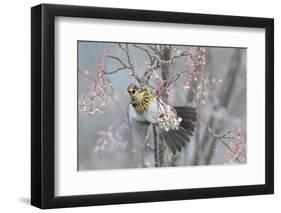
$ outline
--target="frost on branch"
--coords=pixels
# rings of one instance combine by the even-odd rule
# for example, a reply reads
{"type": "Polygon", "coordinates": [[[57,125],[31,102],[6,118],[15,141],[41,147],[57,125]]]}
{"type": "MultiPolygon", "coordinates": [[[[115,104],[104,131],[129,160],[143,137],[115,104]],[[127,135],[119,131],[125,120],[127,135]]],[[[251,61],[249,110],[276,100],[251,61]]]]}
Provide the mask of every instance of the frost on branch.
{"type": "Polygon", "coordinates": [[[112,84],[104,77],[104,73],[103,69],[101,69],[98,74],[98,78],[97,79],[90,87],[81,97],[79,101],[79,110],[89,115],[94,115],[97,113],[103,113],[103,111],[112,95],[112,84]]]}
{"type": "Polygon", "coordinates": [[[223,145],[226,150],[226,160],[224,163],[226,164],[238,162],[239,163],[246,162],[246,155],[247,151],[246,142],[246,133],[244,132],[239,128],[234,128],[230,130],[223,134],[216,134],[209,126],[208,130],[214,138],[218,139],[219,142],[223,145]]]}
{"type": "Polygon", "coordinates": [[[206,100],[207,100],[209,94],[209,90],[215,89],[222,81],[222,79],[214,79],[216,78],[209,79],[208,74],[204,72],[200,71],[195,71],[197,72],[191,72],[189,77],[185,83],[183,88],[188,91],[192,91],[195,95],[194,96],[194,101],[198,103],[206,104],[206,100]]]}
{"type": "Polygon", "coordinates": [[[159,119],[158,117],[159,126],[162,130],[163,129],[168,132],[170,129],[174,130],[178,130],[180,124],[182,120],[182,118],[177,115],[177,113],[173,107],[168,104],[164,103],[161,99],[158,102],[158,110],[160,114],[159,119]]]}
{"type": "Polygon", "coordinates": [[[212,79],[209,78],[208,73],[206,73],[203,69],[203,68],[206,64],[206,49],[202,47],[200,47],[193,53],[189,50],[187,57],[189,57],[190,61],[189,68],[189,74],[187,79],[184,84],[183,88],[192,94],[192,101],[197,103],[198,104],[206,104],[207,99],[209,95],[209,91],[215,89],[222,81],[222,79],[210,78],[212,79]]]}
{"type": "Polygon", "coordinates": [[[247,150],[246,141],[247,141],[246,137],[246,133],[241,131],[242,130],[238,128],[232,130],[233,138],[234,139],[230,146],[230,148],[227,152],[227,158],[228,160],[224,163],[232,163],[236,161],[241,162],[246,162],[247,160],[247,150]]]}

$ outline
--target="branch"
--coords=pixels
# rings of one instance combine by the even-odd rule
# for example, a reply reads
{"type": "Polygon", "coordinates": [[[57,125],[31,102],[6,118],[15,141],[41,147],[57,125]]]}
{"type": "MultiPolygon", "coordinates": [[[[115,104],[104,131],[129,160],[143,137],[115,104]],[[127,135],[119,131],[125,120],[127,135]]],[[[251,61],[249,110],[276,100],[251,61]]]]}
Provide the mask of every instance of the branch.
{"type": "Polygon", "coordinates": [[[117,56],[107,55],[107,57],[111,58],[118,61],[122,66],[112,71],[108,72],[104,71],[105,72],[103,73],[108,75],[116,73],[122,70],[123,70],[127,69],[132,71],[132,76],[137,80],[140,85],[141,83],[141,79],[136,75],[134,66],[131,61],[131,58],[129,52],[128,43],[127,45],[126,43],[124,48],[120,42],[118,45],[125,53],[128,61],[128,65],[124,62],[118,57],[117,56]]]}
{"type": "Polygon", "coordinates": [[[225,133],[220,135],[215,133],[210,127],[207,127],[208,131],[212,134],[212,136],[218,139],[225,147],[229,152],[231,152],[232,155],[236,157],[232,158],[235,159],[239,162],[240,162],[239,157],[241,154],[241,153],[238,155],[234,152],[233,151],[229,145],[230,144],[228,144],[223,140],[226,139],[234,139],[234,137],[229,136],[232,132],[233,131],[229,131],[225,133]]]}
{"type": "Polygon", "coordinates": [[[136,44],[132,44],[134,47],[139,49],[145,52],[148,57],[150,61],[150,65],[151,67],[154,63],[156,58],[154,57],[156,56],[152,56],[148,50],[143,47],[140,46],[136,44]]]}
{"type": "Polygon", "coordinates": [[[147,45],[147,47],[151,49],[153,51],[154,51],[155,54],[157,51],[157,49],[155,45],[154,47],[151,45],[147,45]]]}
{"type": "Polygon", "coordinates": [[[187,70],[183,70],[185,71],[182,71],[179,73],[175,75],[169,80],[168,80],[163,83],[166,83],[166,85],[168,88],[171,84],[172,83],[176,81],[185,73],[190,72],[187,70]]]}
{"type": "Polygon", "coordinates": [[[158,150],[158,144],[157,135],[156,126],[154,125],[151,127],[153,128],[154,144],[154,153],[155,163],[155,167],[159,167],[159,163],[158,150]]]}
{"type": "Polygon", "coordinates": [[[231,160],[237,160],[238,163],[240,163],[240,159],[239,159],[245,151],[245,148],[244,148],[241,150],[242,151],[237,154],[235,154],[233,158],[229,159],[224,162],[225,163],[229,162],[231,160]]]}
{"type": "MultiPolygon", "coordinates": [[[[190,54],[189,50],[185,50],[187,51],[183,51],[179,54],[172,56],[169,60],[165,61],[166,60],[161,60],[160,57],[156,55],[157,58],[160,62],[168,64],[174,64],[176,59],[177,59],[184,56],[188,56],[192,57],[191,56],[193,57],[191,53],[190,54]]],[[[162,49],[161,51],[163,51],[162,49]]]]}
{"type": "MultiPolygon", "coordinates": [[[[231,94],[230,94],[233,89],[233,87],[235,84],[236,83],[232,81],[236,81],[235,74],[238,68],[238,64],[242,63],[241,62],[237,57],[239,50],[238,50],[234,53],[233,57],[232,61],[233,61],[229,68],[227,75],[226,74],[227,78],[223,81],[225,82],[221,90],[221,94],[219,97],[219,99],[217,105],[221,105],[223,107],[227,108],[227,107],[229,103],[231,94]],[[236,64],[236,67],[234,65],[236,64]]],[[[204,135],[202,141],[200,149],[202,152],[205,151],[205,150],[208,152],[209,160],[212,158],[213,153],[212,149],[207,150],[206,149],[207,147],[208,135],[208,130],[206,129],[203,135],[204,135]]],[[[209,126],[212,126],[215,121],[214,117],[212,115],[209,120],[210,121],[205,123],[209,123],[209,126]]],[[[215,145],[215,141],[214,140],[211,142],[213,146],[215,145]]],[[[212,110],[216,110],[214,105],[212,110]]]]}
{"type": "Polygon", "coordinates": [[[104,71],[104,74],[109,75],[116,73],[119,71],[127,69],[127,67],[120,67],[112,71],[108,72],[104,71]]]}
{"type": "Polygon", "coordinates": [[[107,57],[117,60],[124,68],[126,68],[130,69],[131,68],[127,65],[118,57],[110,55],[107,55],[107,57]]]}
{"type": "MultiPolygon", "coordinates": [[[[157,68],[159,64],[155,55],[151,55],[151,54],[148,49],[145,48],[141,46],[136,44],[132,44],[135,48],[139,49],[144,52],[147,56],[149,60],[149,65],[148,69],[144,74],[142,77],[142,81],[144,85],[148,83],[151,77],[154,70],[157,69],[157,68]],[[157,62],[155,67],[153,67],[153,66],[156,60],[157,62]]],[[[155,53],[155,50],[152,51],[155,53]]],[[[147,46],[149,46],[148,44],[147,46]]],[[[152,46],[151,48],[153,48],[152,46]]]]}
{"type": "Polygon", "coordinates": [[[172,56],[171,60],[170,58],[171,63],[174,63],[176,59],[184,56],[188,56],[191,54],[187,51],[183,51],[183,52],[177,55],[172,56]]]}
{"type": "Polygon", "coordinates": [[[127,51],[128,44],[124,44],[126,45],[126,48],[121,45],[123,44],[119,43],[118,45],[123,51],[127,52],[128,50],[127,51]]]}
{"type": "Polygon", "coordinates": [[[139,84],[141,84],[141,80],[136,74],[134,66],[132,62],[131,63],[131,58],[129,52],[129,47],[127,43],[126,43],[124,48],[121,43],[118,44],[119,46],[126,54],[129,66],[128,66],[129,68],[132,72],[132,76],[137,80],[139,84]]]}
{"type": "Polygon", "coordinates": [[[117,60],[122,66],[117,68],[117,69],[114,70],[109,72],[104,71],[104,74],[109,75],[116,73],[119,71],[127,69],[131,70],[131,68],[127,65],[118,57],[110,55],[107,55],[107,57],[117,60]]]}
{"type": "MultiPolygon", "coordinates": [[[[164,45],[164,47],[157,52],[160,53],[165,51],[172,48],[171,47],[170,45],[164,45]]],[[[160,45],[160,49],[161,47],[163,45],[160,45]]]]}

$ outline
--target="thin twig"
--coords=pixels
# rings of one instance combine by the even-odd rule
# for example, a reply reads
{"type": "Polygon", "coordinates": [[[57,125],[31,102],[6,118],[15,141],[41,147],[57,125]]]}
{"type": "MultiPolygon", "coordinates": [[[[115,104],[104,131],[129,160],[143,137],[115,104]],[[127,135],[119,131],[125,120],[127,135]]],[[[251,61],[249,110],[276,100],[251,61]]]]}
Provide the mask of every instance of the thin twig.
{"type": "Polygon", "coordinates": [[[156,53],[157,51],[157,49],[155,45],[154,47],[151,45],[147,45],[148,49],[149,48],[156,53]]]}
{"type": "Polygon", "coordinates": [[[172,56],[170,59],[165,61],[166,60],[161,60],[159,56],[156,55],[157,59],[162,63],[169,64],[174,64],[176,59],[177,59],[184,56],[192,56],[192,55],[187,49],[186,51],[182,51],[180,54],[172,56]]]}
{"type": "Polygon", "coordinates": [[[118,57],[110,55],[107,55],[107,57],[117,60],[122,66],[127,68],[129,69],[131,68],[127,65],[118,57]]]}
{"type": "Polygon", "coordinates": [[[154,125],[152,126],[153,128],[154,144],[154,151],[155,163],[155,167],[159,167],[159,163],[158,150],[158,142],[157,135],[156,126],[154,125]]]}
{"type": "Polygon", "coordinates": [[[161,53],[167,50],[167,49],[171,49],[171,46],[169,45],[164,45],[164,47],[157,52],[161,53]]]}
{"type": "Polygon", "coordinates": [[[104,71],[104,74],[108,75],[113,74],[126,69],[131,70],[132,74],[133,77],[137,80],[139,84],[141,84],[141,80],[136,74],[135,69],[130,56],[128,44],[127,45],[126,43],[124,48],[120,42],[118,45],[123,51],[124,51],[127,58],[128,64],[128,65],[124,62],[118,57],[117,56],[107,55],[107,57],[111,58],[118,61],[122,66],[115,69],[115,70],[108,72],[104,71]]]}
{"type": "Polygon", "coordinates": [[[165,81],[168,88],[171,84],[172,83],[176,81],[185,73],[190,72],[187,70],[183,70],[185,71],[182,71],[179,73],[175,75],[169,80],[165,81]]]}
{"type": "MultiPolygon", "coordinates": [[[[231,134],[231,131],[227,131],[226,133],[220,135],[215,133],[214,132],[210,127],[208,127],[208,131],[212,134],[212,136],[218,139],[225,147],[225,148],[229,150],[233,156],[236,156],[235,151],[234,153],[232,149],[225,141],[223,140],[225,139],[231,139],[235,137],[230,137],[229,134],[231,134]]],[[[236,157],[232,159],[235,159],[239,162],[241,161],[237,158],[237,160],[236,157]]]]}
{"type": "Polygon", "coordinates": [[[106,75],[110,75],[118,72],[122,70],[129,69],[126,67],[120,67],[112,71],[108,72],[104,71],[105,76],[106,75]]]}
{"type": "Polygon", "coordinates": [[[242,152],[237,153],[239,154],[234,155],[234,157],[232,157],[232,158],[225,161],[224,164],[230,161],[231,160],[237,160],[238,163],[240,163],[240,159],[239,159],[241,155],[245,152],[245,148],[243,147],[241,151],[242,152]]]}
{"type": "Polygon", "coordinates": [[[150,66],[152,66],[155,61],[155,56],[152,56],[148,50],[147,49],[136,44],[133,44],[134,47],[139,49],[145,52],[148,57],[150,61],[150,66]]]}

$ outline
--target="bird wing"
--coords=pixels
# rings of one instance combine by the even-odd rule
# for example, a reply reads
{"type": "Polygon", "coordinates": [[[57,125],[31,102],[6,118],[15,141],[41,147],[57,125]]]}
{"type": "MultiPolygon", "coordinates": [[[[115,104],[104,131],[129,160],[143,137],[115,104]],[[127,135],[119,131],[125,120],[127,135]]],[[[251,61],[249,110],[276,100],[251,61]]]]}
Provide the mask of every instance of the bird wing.
{"type": "MultiPolygon", "coordinates": [[[[182,120],[178,129],[171,129],[168,131],[164,131],[166,130],[160,128],[160,134],[163,140],[172,152],[174,154],[183,150],[186,145],[190,140],[190,138],[193,134],[195,128],[195,124],[197,117],[196,108],[192,107],[184,106],[180,106],[178,107],[174,107],[177,112],[178,116],[182,118],[182,120]]],[[[133,134],[136,135],[139,141],[143,142],[147,136],[148,129],[150,124],[156,122],[155,117],[159,115],[153,112],[157,112],[156,111],[153,106],[150,108],[149,112],[145,113],[141,115],[137,113],[131,104],[129,104],[128,112],[129,120],[133,130],[133,134]]]]}
{"type": "Polygon", "coordinates": [[[190,140],[188,132],[182,127],[180,126],[178,130],[174,130],[172,129],[168,131],[162,130],[161,129],[161,134],[163,139],[168,147],[172,152],[174,154],[178,153],[176,152],[181,152],[186,145],[190,140]]]}
{"type": "Polygon", "coordinates": [[[197,114],[196,109],[195,107],[183,106],[176,106],[178,107],[174,107],[178,115],[178,116],[182,118],[180,125],[182,127],[188,132],[190,136],[192,136],[195,128],[195,123],[197,120],[197,114]]]}
{"type": "Polygon", "coordinates": [[[182,120],[180,124],[179,129],[170,129],[169,131],[161,130],[161,134],[163,138],[163,139],[173,154],[176,154],[177,152],[181,152],[188,142],[190,142],[190,138],[193,134],[195,127],[195,123],[197,119],[197,117],[196,108],[184,106],[180,107],[174,107],[177,112],[178,116],[182,118],[182,120]]]}

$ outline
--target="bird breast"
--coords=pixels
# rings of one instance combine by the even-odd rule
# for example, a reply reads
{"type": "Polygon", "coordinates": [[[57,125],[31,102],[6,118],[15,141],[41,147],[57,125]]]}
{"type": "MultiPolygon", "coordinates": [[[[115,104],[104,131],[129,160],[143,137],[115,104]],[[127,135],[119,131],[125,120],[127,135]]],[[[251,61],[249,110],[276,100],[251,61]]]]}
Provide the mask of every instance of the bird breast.
{"type": "Polygon", "coordinates": [[[160,115],[159,111],[158,110],[158,106],[157,101],[154,97],[154,99],[150,104],[147,110],[142,113],[138,113],[143,117],[143,119],[151,123],[158,123],[158,119],[160,115]]]}

